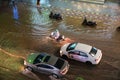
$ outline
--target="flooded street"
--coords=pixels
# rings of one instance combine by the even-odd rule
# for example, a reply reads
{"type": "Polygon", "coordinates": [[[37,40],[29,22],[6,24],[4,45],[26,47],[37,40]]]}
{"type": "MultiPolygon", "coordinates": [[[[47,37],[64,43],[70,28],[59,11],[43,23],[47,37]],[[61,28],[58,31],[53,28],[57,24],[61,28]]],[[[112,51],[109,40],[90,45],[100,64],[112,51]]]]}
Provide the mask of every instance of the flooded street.
{"type": "MultiPolygon", "coordinates": [[[[120,4],[119,4],[112,2],[107,2],[103,5],[86,3],[77,1],[63,0],[51,0],[45,5],[51,5],[50,7],[48,6],[41,7],[36,7],[36,1],[34,0],[27,0],[24,2],[18,2],[17,5],[18,13],[19,17],[17,20],[13,18],[13,8],[9,7],[0,10],[0,46],[3,47],[12,48],[18,50],[23,50],[31,52],[37,51],[42,52],[49,52],[47,53],[53,54],[57,56],[59,55],[59,50],[62,45],[46,38],[50,35],[50,33],[56,29],[58,29],[62,35],[63,34],[66,37],[71,39],[75,42],[79,42],[91,45],[96,47],[102,50],[103,54],[103,57],[100,64],[96,66],[89,66],[83,63],[71,60],[69,60],[70,66],[69,72],[64,77],[68,80],[76,80],[77,77],[81,77],[85,80],[120,80],[120,32],[117,32],[116,29],[120,24],[120,4]],[[93,28],[89,27],[85,27],[81,25],[82,22],[85,16],[89,20],[96,21],[98,25],[97,26],[93,28]],[[50,11],[57,12],[61,13],[63,17],[63,21],[58,21],[50,19],[49,20],[49,15],[50,11]]],[[[42,75],[40,75],[41,80],[46,80],[49,78],[46,79],[46,76],[42,75]]]]}

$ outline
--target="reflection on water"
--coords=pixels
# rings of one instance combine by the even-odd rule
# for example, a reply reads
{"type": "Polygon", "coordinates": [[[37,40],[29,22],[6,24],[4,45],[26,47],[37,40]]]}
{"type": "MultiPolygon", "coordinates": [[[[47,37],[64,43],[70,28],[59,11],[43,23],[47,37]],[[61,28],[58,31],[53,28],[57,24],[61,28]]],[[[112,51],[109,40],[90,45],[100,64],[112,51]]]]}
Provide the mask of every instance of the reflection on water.
{"type": "Polygon", "coordinates": [[[45,36],[48,32],[50,28],[51,30],[50,26],[52,23],[50,19],[49,20],[49,15],[50,11],[49,10],[45,8],[46,9],[42,8],[44,9],[38,8],[30,8],[31,12],[30,14],[31,18],[30,16],[31,23],[32,25],[30,26],[34,29],[32,29],[32,34],[34,37],[37,36],[35,37],[39,36],[37,37],[41,36],[45,36]]]}
{"type": "Polygon", "coordinates": [[[18,10],[17,6],[14,6],[13,9],[13,17],[16,21],[17,20],[19,19],[18,10]]]}
{"type": "Polygon", "coordinates": [[[48,10],[44,10],[37,8],[39,9],[34,8],[31,8],[31,18],[32,24],[38,24],[45,25],[49,23],[50,23],[49,17],[48,14],[49,16],[49,11],[48,10]]]}

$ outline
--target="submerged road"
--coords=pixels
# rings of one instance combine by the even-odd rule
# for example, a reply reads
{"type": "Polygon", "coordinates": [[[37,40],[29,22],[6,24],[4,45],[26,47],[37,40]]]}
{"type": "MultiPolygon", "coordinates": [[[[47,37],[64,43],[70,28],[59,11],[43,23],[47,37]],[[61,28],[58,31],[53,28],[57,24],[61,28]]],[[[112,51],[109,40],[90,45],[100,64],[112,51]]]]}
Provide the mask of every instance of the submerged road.
{"type": "MultiPolygon", "coordinates": [[[[29,1],[29,0],[24,1],[26,2],[18,2],[17,5],[19,18],[17,20],[13,18],[13,8],[7,8],[1,11],[0,12],[0,43],[1,47],[4,47],[13,48],[19,51],[23,50],[31,52],[37,51],[42,52],[47,52],[54,55],[59,56],[59,51],[60,47],[64,44],[60,44],[50,40],[46,38],[50,33],[56,29],[57,29],[66,37],[71,39],[76,42],[79,42],[91,45],[96,47],[102,50],[103,54],[103,57],[100,64],[96,66],[89,66],[83,63],[72,60],[69,60],[70,65],[70,69],[66,75],[65,74],[65,79],[68,80],[76,80],[77,77],[81,77],[85,80],[119,80],[120,78],[120,49],[120,33],[116,31],[116,28],[120,25],[119,20],[120,22],[120,6],[117,4],[108,2],[103,5],[85,3],[81,2],[65,0],[50,0],[49,3],[52,7],[45,7],[37,8],[36,6],[36,2],[33,0],[29,1]],[[88,20],[96,21],[98,25],[95,28],[87,27],[82,26],[81,24],[85,16],[86,16],[88,20]],[[62,21],[50,20],[48,16],[50,12],[51,11],[58,13],[61,13],[63,17],[62,21]]],[[[40,79],[45,80],[49,78],[46,78],[46,75],[40,74],[39,75],[40,79]]]]}

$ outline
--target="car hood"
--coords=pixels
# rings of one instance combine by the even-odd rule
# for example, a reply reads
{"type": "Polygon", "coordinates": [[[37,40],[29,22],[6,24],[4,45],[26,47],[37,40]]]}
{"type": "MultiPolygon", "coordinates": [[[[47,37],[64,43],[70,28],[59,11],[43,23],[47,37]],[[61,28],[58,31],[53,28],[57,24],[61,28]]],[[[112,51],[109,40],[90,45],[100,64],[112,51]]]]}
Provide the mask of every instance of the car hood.
{"type": "Polygon", "coordinates": [[[32,53],[29,55],[28,56],[26,60],[27,62],[33,64],[34,61],[39,54],[37,53],[32,53]]]}
{"type": "Polygon", "coordinates": [[[60,50],[60,52],[61,50],[63,54],[67,54],[66,50],[68,46],[70,43],[66,43],[68,44],[63,45],[60,50]]]}

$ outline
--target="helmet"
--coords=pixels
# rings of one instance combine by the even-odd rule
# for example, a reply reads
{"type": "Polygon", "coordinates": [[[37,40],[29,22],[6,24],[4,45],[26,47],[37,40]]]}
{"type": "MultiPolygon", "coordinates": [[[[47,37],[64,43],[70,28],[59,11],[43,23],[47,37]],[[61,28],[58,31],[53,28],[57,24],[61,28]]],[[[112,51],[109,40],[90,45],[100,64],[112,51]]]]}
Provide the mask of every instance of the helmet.
{"type": "Polygon", "coordinates": [[[55,31],[58,32],[59,32],[57,28],[55,31]]]}

